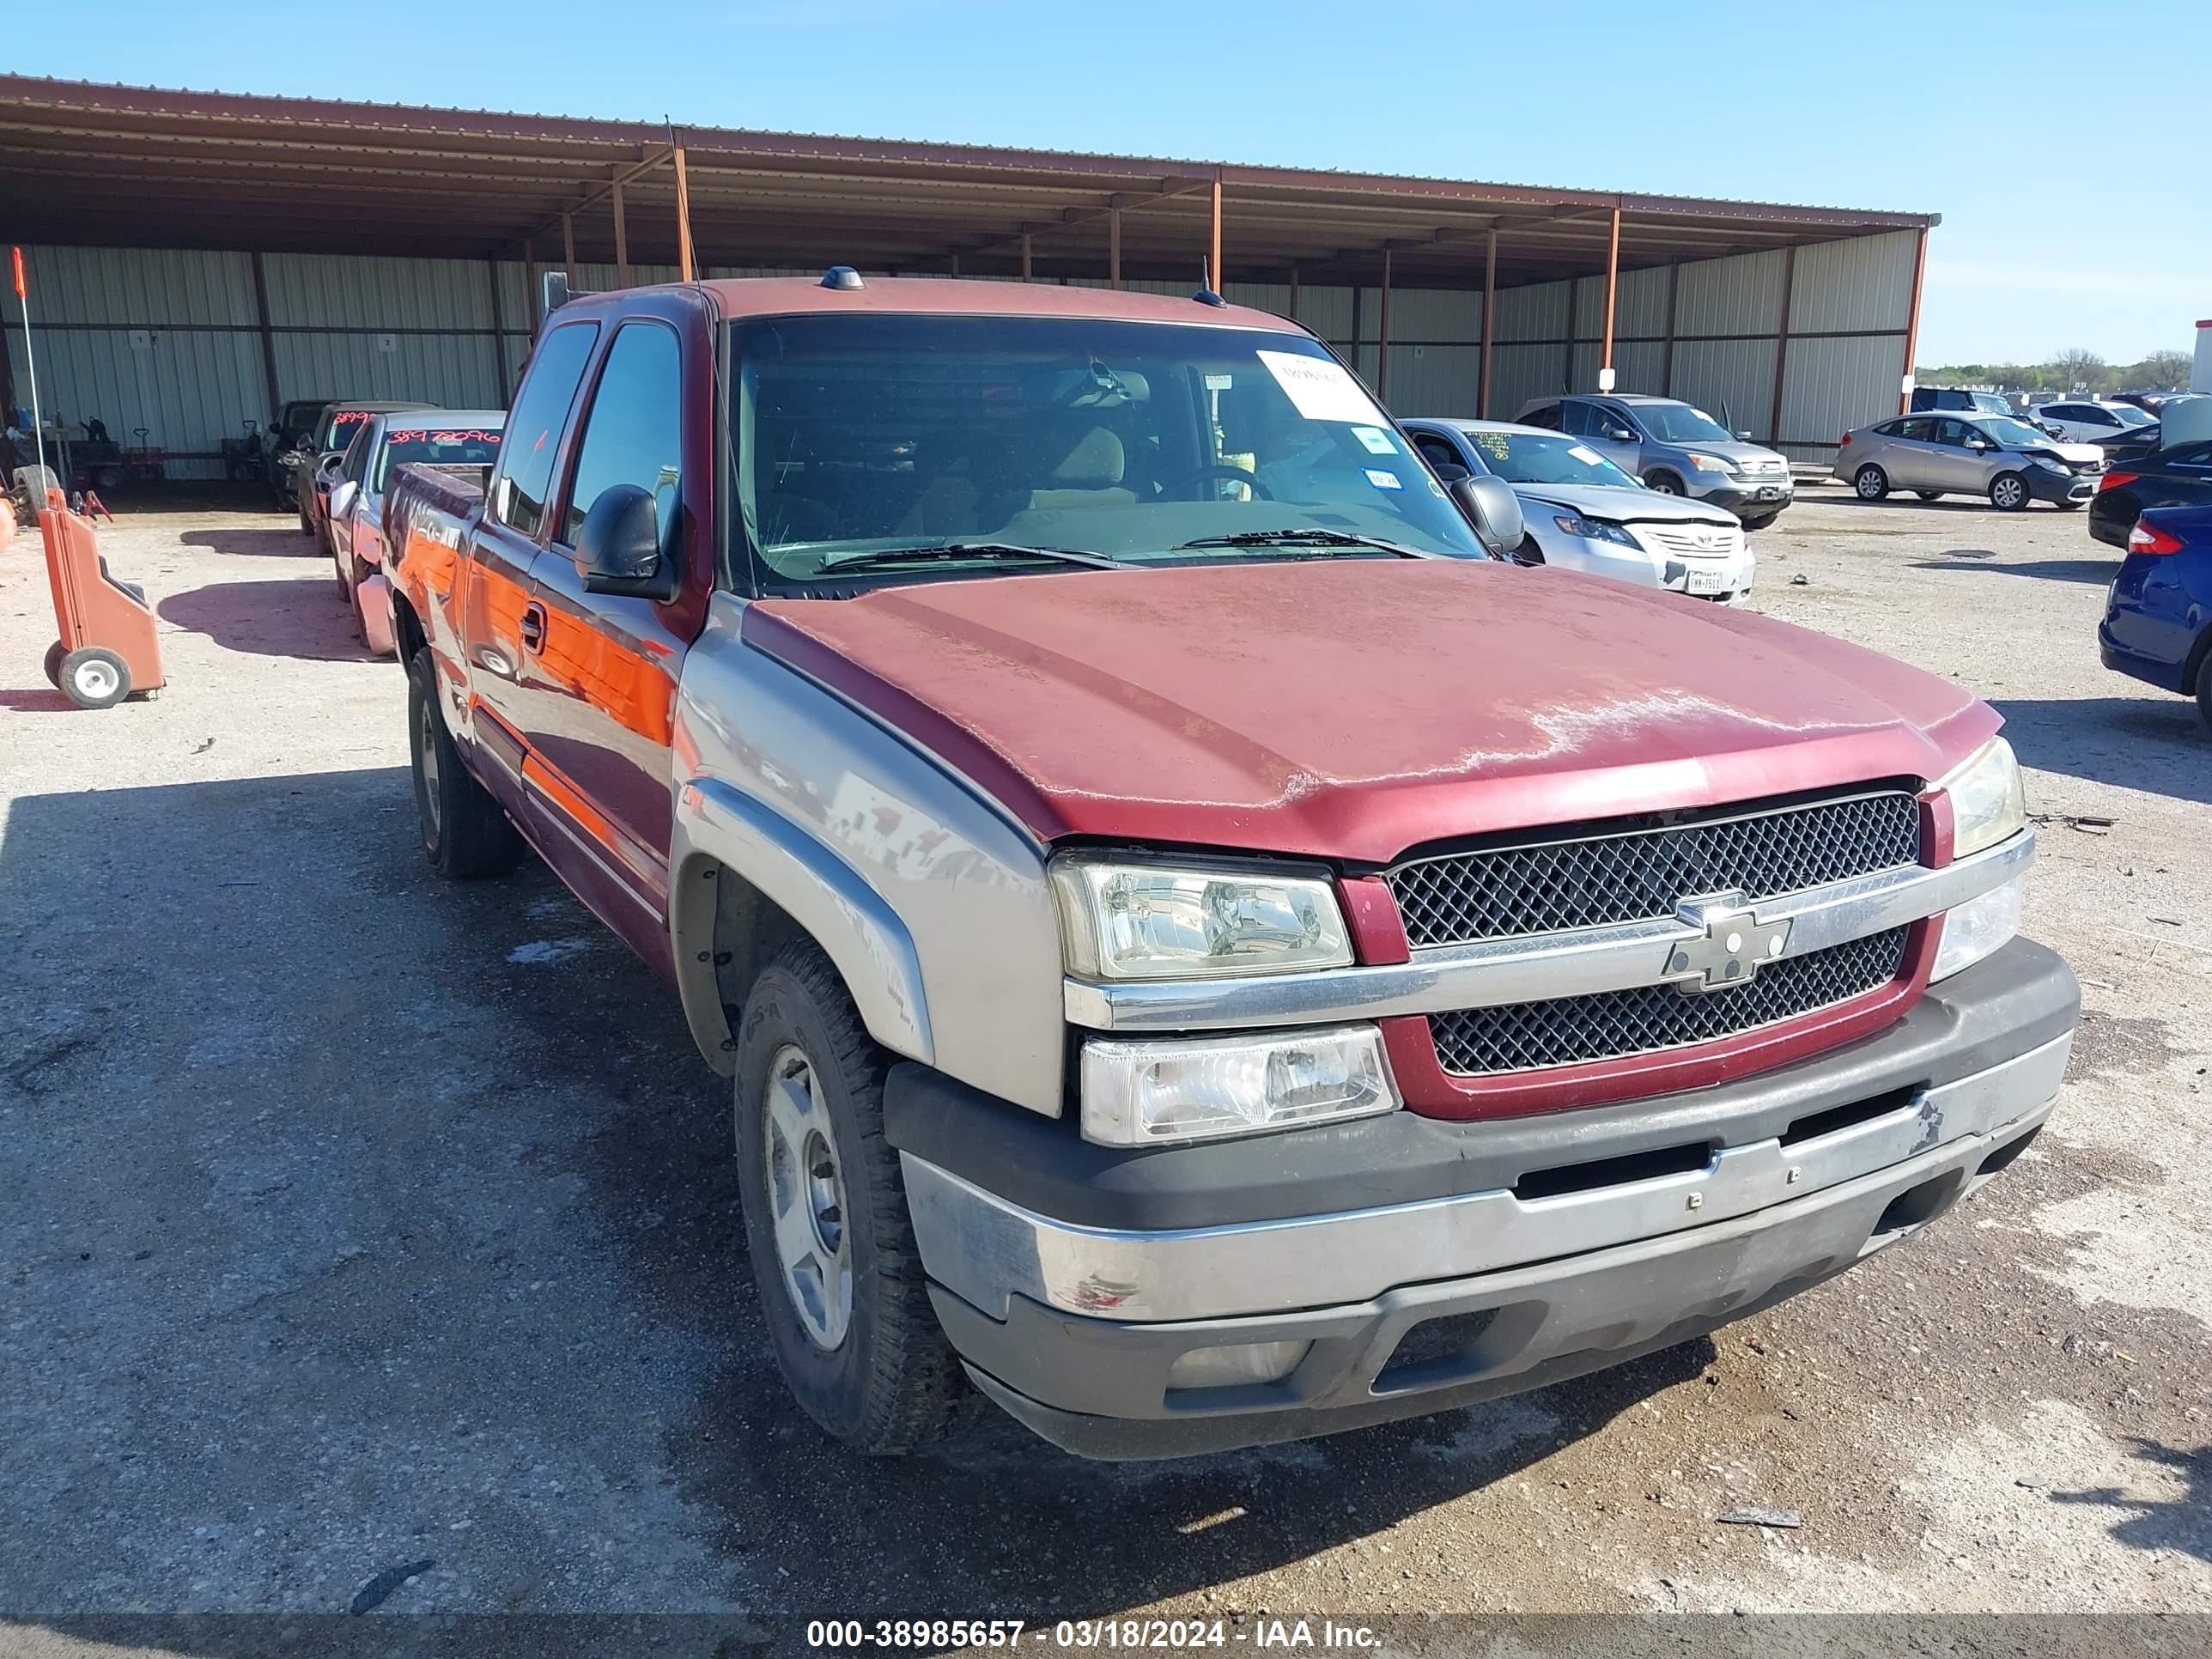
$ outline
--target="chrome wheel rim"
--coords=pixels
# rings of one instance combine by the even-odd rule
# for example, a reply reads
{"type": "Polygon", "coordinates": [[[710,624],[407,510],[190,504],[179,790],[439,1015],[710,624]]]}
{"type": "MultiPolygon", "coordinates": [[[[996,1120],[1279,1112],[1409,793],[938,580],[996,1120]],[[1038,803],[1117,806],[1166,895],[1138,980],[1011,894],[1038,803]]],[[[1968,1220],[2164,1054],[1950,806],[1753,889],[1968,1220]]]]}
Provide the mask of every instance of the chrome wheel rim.
{"type": "Polygon", "coordinates": [[[1999,506],[2008,508],[2018,504],[2022,494],[2022,486],[2014,481],[2006,480],[1999,483],[1996,487],[1996,497],[1999,506]]]}
{"type": "Polygon", "coordinates": [[[1881,488],[1880,478],[1871,470],[1860,473],[1857,481],[1857,491],[1863,498],[1873,499],[1878,496],[1881,488]]]}
{"type": "Polygon", "coordinates": [[[850,1323],[853,1287],[848,1212],[834,1135],[811,1062],[801,1048],[786,1044],[771,1060],[763,1102],[766,1185],[775,1248],[787,1294],[809,1338],[817,1348],[829,1352],[842,1345],[850,1323]]]}
{"type": "Polygon", "coordinates": [[[79,664],[71,677],[76,691],[88,700],[99,701],[112,696],[119,686],[119,677],[112,664],[94,659],[79,664]]]}
{"type": "Polygon", "coordinates": [[[436,717],[429,697],[421,698],[417,733],[417,762],[423,784],[423,811],[429,829],[434,836],[440,827],[441,802],[440,791],[441,772],[433,722],[436,717]]]}

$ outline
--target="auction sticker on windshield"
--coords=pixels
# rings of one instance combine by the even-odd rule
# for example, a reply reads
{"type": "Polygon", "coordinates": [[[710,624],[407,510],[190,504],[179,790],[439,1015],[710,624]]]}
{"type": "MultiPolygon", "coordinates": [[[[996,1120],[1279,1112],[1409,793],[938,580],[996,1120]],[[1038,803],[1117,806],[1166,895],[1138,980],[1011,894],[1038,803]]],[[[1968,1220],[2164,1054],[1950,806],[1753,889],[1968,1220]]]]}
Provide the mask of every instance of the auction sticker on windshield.
{"type": "Polygon", "coordinates": [[[1389,435],[1378,428],[1363,426],[1355,428],[1354,435],[1369,452],[1380,455],[1396,454],[1397,450],[1389,435]]]}
{"type": "Polygon", "coordinates": [[[1304,417],[1311,421],[1346,422],[1364,426],[1376,426],[1378,417],[1377,409],[1367,392],[1343,366],[1333,361],[1296,354],[1261,350],[1256,355],[1304,417]]]}

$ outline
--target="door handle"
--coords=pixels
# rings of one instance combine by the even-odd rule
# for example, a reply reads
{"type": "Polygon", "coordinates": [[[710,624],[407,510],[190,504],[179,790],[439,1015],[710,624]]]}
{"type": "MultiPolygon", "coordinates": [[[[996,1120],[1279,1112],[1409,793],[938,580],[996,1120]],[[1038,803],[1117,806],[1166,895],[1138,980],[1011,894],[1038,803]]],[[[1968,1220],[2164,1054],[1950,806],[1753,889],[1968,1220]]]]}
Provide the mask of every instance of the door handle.
{"type": "Polygon", "coordinates": [[[519,632],[520,644],[525,650],[533,654],[540,653],[544,646],[547,624],[547,614],[542,604],[532,600],[526,607],[521,616],[519,632]]]}

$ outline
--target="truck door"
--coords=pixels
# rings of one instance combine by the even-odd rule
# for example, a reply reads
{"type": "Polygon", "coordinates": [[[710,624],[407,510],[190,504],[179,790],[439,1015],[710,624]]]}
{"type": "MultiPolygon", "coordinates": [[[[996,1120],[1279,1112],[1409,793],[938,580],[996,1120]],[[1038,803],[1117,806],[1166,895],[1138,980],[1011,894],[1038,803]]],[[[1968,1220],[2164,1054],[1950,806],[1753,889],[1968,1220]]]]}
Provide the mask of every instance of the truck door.
{"type": "Polygon", "coordinates": [[[696,549],[683,546],[684,344],[674,325],[656,317],[633,317],[616,329],[579,428],[564,503],[532,574],[536,642],[525,639],[523,703],[534,808],[552,814],[555,831],[567,841],[562,872],[611,925],[627,935],[643,921],[659,930],[665,915],[673,811],[672,741],[675,691],[684,652],[696,629],[697,606],[683,595],[666,605],[641,597],[586,592],[571,554],[577,531],[601,491],[612,484],[634,483],[655,495],[663,547],[685,573],[686,594],[704,581],[705,537],[696,549]]]}
{"type": "Polygon", "coordinates": [[[526,811],[523,665],[530,644],[531,572],[539,556],[562,434],[600,329],[597,322],[583,321],[553,328],[533,353],[510,415],[488,498],[459,577],[465,585],[461,605],[472,734],[496,774],[486,781],[512,812],[526,811]]]}

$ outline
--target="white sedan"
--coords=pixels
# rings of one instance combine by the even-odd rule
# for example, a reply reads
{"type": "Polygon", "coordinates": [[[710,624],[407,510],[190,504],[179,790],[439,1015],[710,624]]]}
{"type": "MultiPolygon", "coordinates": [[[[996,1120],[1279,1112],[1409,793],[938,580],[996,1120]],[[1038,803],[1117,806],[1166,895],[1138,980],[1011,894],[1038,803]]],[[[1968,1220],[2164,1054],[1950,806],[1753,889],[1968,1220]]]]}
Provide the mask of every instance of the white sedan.
{"type": "Polygon", "coordinates": [[[2040,405],[2030,410],[2028,417],[2065,441],[2094,443],[2154,423],[2154,417],[2134,405],[2094,400],[2063,400],[2040,405]]]}
{"type": "Polygon", "coordinates": [[[1522,506],[1528,536],[1521,556],[1527,560],[1733,605],[1749,597],[1757,562],[1736,516],[1722,508],[1647,488],[1577,437],[1539,428],[1487,421],[1412,419],[1399,422],[1427,461],[1447,480],[1455,471],[1498,477],[1512,485],[1522,506]]]}

